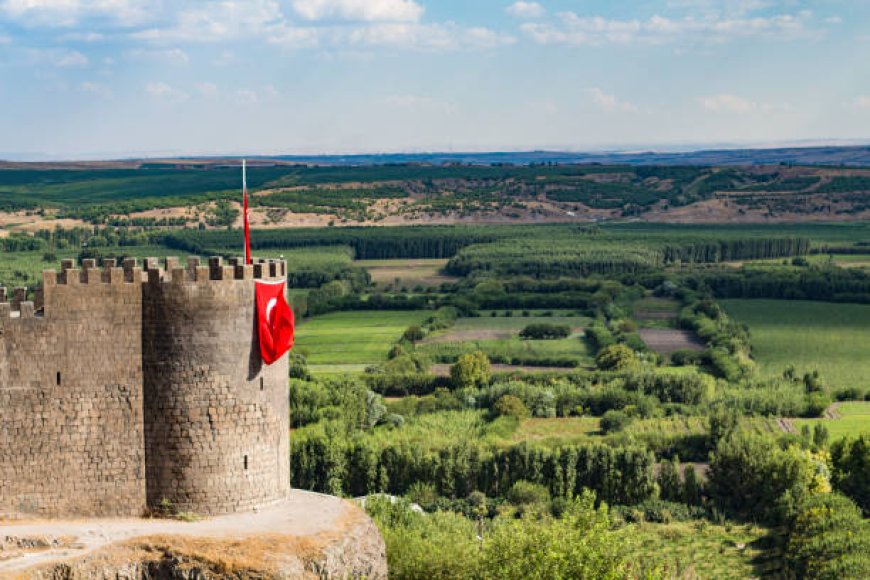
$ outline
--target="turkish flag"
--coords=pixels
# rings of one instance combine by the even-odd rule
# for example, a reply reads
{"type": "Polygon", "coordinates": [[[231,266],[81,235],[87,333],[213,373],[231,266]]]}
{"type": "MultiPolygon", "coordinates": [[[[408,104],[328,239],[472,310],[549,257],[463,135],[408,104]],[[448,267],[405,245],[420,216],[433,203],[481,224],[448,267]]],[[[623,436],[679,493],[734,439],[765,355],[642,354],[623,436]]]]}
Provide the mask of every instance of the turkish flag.
{"type": "Polygon", "coordinates": [[[279,359],[292,348],[294,341],[294,313],[285,300],[285,280],[275,282],[256,280],[256,305],[258,321],[258,329],[261,357],[266,364],[270,365],[279,359]]]}

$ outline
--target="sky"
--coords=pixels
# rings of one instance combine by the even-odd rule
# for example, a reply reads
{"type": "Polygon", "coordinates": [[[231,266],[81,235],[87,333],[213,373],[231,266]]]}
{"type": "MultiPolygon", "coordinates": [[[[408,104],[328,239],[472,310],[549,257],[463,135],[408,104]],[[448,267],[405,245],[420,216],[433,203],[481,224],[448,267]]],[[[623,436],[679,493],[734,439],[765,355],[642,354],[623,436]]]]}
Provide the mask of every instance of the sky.
{"type": "Polygon", "coordinates": [[[870,142],[870,0],[163,0],[0,0],[0,158],[69,159],[177,155],[377,153],[555,149],[577,151],[696,148],[793,144],[870,142]]]}

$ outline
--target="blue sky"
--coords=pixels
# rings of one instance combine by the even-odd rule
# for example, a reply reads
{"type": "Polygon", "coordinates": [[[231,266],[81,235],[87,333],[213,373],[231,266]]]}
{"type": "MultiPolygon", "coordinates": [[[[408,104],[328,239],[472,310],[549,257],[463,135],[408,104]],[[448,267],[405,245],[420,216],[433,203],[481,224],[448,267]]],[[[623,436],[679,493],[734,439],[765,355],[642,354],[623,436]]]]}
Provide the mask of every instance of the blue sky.
{"type": "Polygon", "coordinates": [[[759,145],[838,140],[870,141],[870,0],[544,0],[536,1],[483,0],[0,0],[0,157],[88,158],[132,155],[512,150],[542,148],[580,150],[759,145]]]}

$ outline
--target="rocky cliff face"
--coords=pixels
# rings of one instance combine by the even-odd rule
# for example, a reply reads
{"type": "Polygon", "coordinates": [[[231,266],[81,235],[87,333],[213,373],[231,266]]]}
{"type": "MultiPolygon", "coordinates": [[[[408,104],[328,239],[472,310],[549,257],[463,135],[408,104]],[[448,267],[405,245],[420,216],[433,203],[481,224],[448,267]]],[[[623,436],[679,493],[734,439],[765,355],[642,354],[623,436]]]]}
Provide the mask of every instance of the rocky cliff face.
{"type": "Polygon", "coordinates": [[[254,514],[242,514],[189,523],[163,520],[93,520],[89,521],[0,524],[0,536],[5,537],[8,550],[0,552],[0,577],[33,580],[102,580],[337,579],[352,578],[387,579],[387,567],[384,543],[374,523],[356,506],[336,498],[294,491],[289,501],[254,514]],[[37,532],[55,530],[56,536],[20,533],[37,532]]]}

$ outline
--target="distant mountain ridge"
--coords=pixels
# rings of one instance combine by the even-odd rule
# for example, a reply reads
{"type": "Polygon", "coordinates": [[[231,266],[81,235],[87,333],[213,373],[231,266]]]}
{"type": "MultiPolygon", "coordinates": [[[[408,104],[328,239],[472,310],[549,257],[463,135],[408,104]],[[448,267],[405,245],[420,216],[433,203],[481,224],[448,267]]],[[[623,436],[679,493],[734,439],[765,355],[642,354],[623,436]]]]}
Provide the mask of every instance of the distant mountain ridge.
{"type": "Polygon", "coordinates": [[[523,165],[533,163],[586,163],[644,165],[703,165],[716,166],[739,165],[775,165],[780,164],[870,167],[870,145],[858,146],[830,146],[759,149],[720,149],[685,152],[662,152],[650,151],[628,152],[572,152],[550,151],[465,153],[429,153],[299,156],[269,156],[257,158],[314,164],[369,165],[399,163],[425,163],[438,164],[451,163],[474,164],[489,164],[502,163],[523,165]]]}
{"type": "Polygon", "coordinates": [[[195,155],[148,157],[130,157],[99,160],[55,160],[21,161],[13,158],[4,161],[0,153],[0,168],[132,168],[145,164],[185,164],[218,165],[224,162],[236,162],[243,157],[253,161],[290,164],[361,166],[397,164],[474,164],[485,165],[502,164],[521,165],[553,163],[558,164],[590,164],[643,166],[648,165],[681,166],[728,166],[777,165],[781,164],[856,167],[870,168],[870,145],[856,145],[840,146],[823,146],[700,150],[694,151],[636,151],[580,152],[540,150],[509,152],[455,152],[361,154],[341,155],[195,155]]]}

